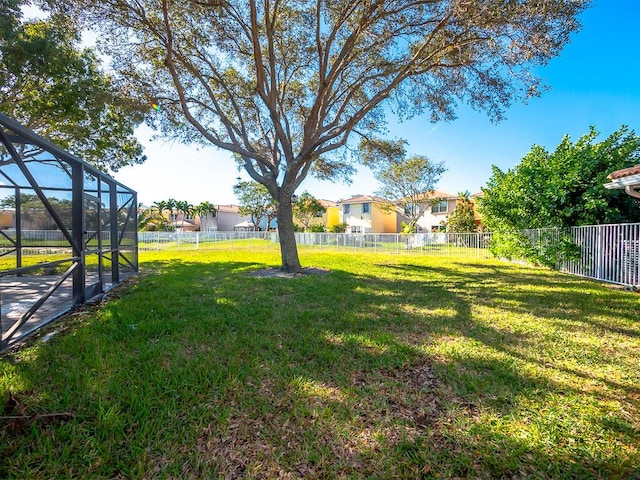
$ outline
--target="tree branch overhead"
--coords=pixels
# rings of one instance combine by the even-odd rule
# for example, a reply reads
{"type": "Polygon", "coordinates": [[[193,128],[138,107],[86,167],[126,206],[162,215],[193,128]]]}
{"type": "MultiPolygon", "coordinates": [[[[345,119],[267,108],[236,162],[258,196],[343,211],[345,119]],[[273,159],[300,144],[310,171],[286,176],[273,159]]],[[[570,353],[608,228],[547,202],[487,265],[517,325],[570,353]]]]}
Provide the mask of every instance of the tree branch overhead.
{"type": "MultiPolygon", "coordinates": [[[[404,118],[427,112],[434,120],[453,118],[456,105],[464,101],[498,119],[511,102],[524,99],[538,88],[532,69],[548,61],[568,42],[570,33],[578,29],[577,16],[587,5],[587,0],[510,1],[466,0],[379,1],[277,0],[204,0],[148,2],[140,0],[77,0],[70,5],[66,0],[40,0],[45,4],[103,31],[102,46],[112,57],[120,75],[140,96],[151,95],[173,99],[151,120],[163,133],[185,141],[198,141],[226,149],[241,158],[252,178],[266,186],[282,208],[319,159],[340,154],[339,150],[348,144],[354,129],[373,135],[384,128],[383,104],[390,103],[404,118]]],[[[325,162],[324,175],[331,175],[330,165],[336,165],[335,176],[339,175],[344,162],[325,162]]],[[[281,229],[293,222],[278,218],[281,229]]]]}

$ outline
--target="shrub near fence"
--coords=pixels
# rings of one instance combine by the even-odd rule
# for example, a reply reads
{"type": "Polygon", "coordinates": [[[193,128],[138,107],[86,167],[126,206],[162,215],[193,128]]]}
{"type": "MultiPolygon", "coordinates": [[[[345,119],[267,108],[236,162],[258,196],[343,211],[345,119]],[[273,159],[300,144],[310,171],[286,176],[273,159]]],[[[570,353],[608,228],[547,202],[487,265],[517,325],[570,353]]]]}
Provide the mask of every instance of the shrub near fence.
{"type": "Polygon", "coordinates": [[[620,224],[585,226],[566,228],[526,230],[524,233],[533,249],[538,252],[543,251],[555,251],[553,266],[557,270],[574,275],[626,286],[636,289],[640,284],[640,223],[620,224]]]}

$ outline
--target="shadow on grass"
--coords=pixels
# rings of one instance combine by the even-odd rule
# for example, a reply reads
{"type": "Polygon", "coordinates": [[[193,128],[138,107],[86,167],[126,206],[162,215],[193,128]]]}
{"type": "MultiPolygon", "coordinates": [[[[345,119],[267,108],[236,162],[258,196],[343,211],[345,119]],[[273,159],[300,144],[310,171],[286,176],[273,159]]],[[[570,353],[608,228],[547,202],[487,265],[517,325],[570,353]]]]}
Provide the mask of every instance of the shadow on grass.
{"type": "MultiPolygon", "coordinates": [[[[145,263],[148,272],[130,289],[100,307],[86,323],[46,344],[1,361],[4,374],[19,379],[11,384],[26,411],[70,411],[73,421],[2,431],[2,455],[10,459],[2,476],[56,477],[80,472],[93,477],[225,478],[331,478],[335,477],[382,478],[535,476],[541,478],[611,477],[629,475],[639,458],[631,447],[639,434],[634,422],[623,416],[590,419],[603,410],[596,395],[583,400],[592,408],[570,410],[585,395],[580,387],[557,376],[559,372],[601,383],[602,378],[557,364],[536,346],[557,347],[551,333],[500,326],[482,317],[510,310],[515,322],[526,323],[531,316],[565,333],[560,321],[579,322],[632,340],[638,336],[633,323],[623,329],[598,318],[617,310],[620,323],[628,322],[627,297],[618,294],[589,307],[604,295],[600,286],[537,271],[530,274],[522,269],[473,263],[464,269],[429,265],[380,265],[377,272],[361,274],[335,268],[330,274],[289,279],[248,277],[246,272],[269,265],[247,261],[194,263],[176,261],[145,263]]],[[[637,414],[637,389],[610,380],[608,386],[626,392],[630,415],[637,414]]]]}
{"type": "Polygon", "coordinates": [[[513,313],[530,313],[540,317],[580,321],[601,329],[627,336],[640,336],[640,318],[637,314],[636,310],[640,304],[640,296],[632,293],[622,296],[613,287],[544,269],[529,269],[508,264],[480,266],[476,264],[466,269],[403,264],[387,266],[392,269],[424,276],[428,278],[434,276],[445,279],[440,281],[441,285],[463,290],[488,306],[499,306],[503,301],[513,313]],[[605,317],[614,314],[617,320],[626,320],[630,328],[622,328],[600,320],[599,317],[605,317]],[[511,289],[495,289],[497,282],[504,285],[506,281],[515,287],[511,289]]]}

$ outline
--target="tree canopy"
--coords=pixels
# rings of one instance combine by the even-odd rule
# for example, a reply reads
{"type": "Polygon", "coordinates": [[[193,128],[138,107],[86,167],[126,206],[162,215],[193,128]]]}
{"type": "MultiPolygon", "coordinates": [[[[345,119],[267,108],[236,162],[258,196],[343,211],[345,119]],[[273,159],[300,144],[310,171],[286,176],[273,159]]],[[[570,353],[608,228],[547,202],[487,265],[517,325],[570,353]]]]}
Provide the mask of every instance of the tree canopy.
{"type": "Polygon", "coordinates": [[[458,233],[473,232],[477,230],[477,226],[475,220],[474,204],[470,197],[470,191],[465,191],[458,194],[459,199],[454,210],[449,217],[447,223],[447,232],[458,233]]]}
{"type": "Polygon", "coordinates": [[[311,227],[313,223],[313,219],[322,214],[326,211],[325,207],[312,195],[305,191],[294,201],[294,215],[301,223],[304,231],[308,231],[311,227]]]}
{"type": "Polygon", "coordinates": [[[276,216],[276,205],[275,201],[265,186],[253,181],[240,181],[234,188],[234,192],[240,204],[239,209],[240,215],[245,215],[250,216],[257,231],[261,221],[264,217],[266,220],[265,232],[268,232],[272,221],[276,216]]]}
{"type": "Polygon", "coordinates": [[[481,208],[484,223],[493,230],[580,226],[584,225],[640,221],[640,202],[619,190],[606,190],[602,185],[608,182],[607,175],[611,172],[637,164],[640,160],[640,137],[624,126],[600,142],[596,142],[598,134],[594,126],[574,144],[566,134],[554,152],[549,152],[543,147],[535,145],[516,167],[505,172],[494,166],[492,175],[486,187],[482,189],[484,193],[481,208]]]}
{"type": "Polygon", "coordinates": [[[133,97],[125,95],[114,79],[102,71],[98,58],[92,50],[79,47],[80,37],[72,22],[57,14],[48,18],[27,21],[23,20],[20,7],[24,2],[20,0],[0,0],[0,110],[28,127],[74,154],[103,170],[118,170],[121,166],[144,162],[143,148],[133,134],[134,128],[142,122],[144,111],[151,109],[134,101],[133,97]]]}
{"type": "Polygon", "coordinates": [[[578,26],[577,16],[588,2],[584,0],[515,1],[511,2],[444,0],[355,0],[344,2],[321,0],[195,0],[150,2],[137,0],[40,0],[50,7],[104,33],[99,37],[120,78],[142,98],[159,106],[155,122],[164,134],[190,142],[206,142],[235,153],[252,179],[264,185],[276,201],[283,268],[292,272],[300,269],[293,228],[291,196],[312,170],[327,177],[346,172],[350,164],[341,153],[354,133],[371,137],[384,132],[385,101],[401,119],[425,113],[433,120],[452,119],[458,102],[465,102],[499,120],[512,100],[520,100],[540,92],[540,84],[531,71],[557,54],[578,26]]]}
{"type": "Polygon", "coordinates": [[[360,150],[363,162],[372,168],[381,186],[376,193],[385,200],[378,207],[384,211],[393,211],[399,207],[403,210],[409,221],[403,229],[408,232],[414,232],[419,219],[429,207],[441,199],[434,196],[435,186],[441,175],[447,170],[443,162],[432,162],[426,156],[420,155],[407,156],[405,148],[407,142],[403,140],[392,141],[384,140],[362,140],[360,150]]]}

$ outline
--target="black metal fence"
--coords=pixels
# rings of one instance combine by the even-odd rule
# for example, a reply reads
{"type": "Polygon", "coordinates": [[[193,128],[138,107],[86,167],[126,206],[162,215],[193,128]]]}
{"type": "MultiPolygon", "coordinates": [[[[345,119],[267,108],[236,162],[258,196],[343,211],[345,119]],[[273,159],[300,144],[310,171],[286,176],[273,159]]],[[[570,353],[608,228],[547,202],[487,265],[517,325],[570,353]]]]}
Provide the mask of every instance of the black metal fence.
{"type": "Polygon", "coordinates": [[[87,301],[100,295],[137,271],[137,196],[135,192],[4,115],[0,115],[0,350],[87,301]]]}

